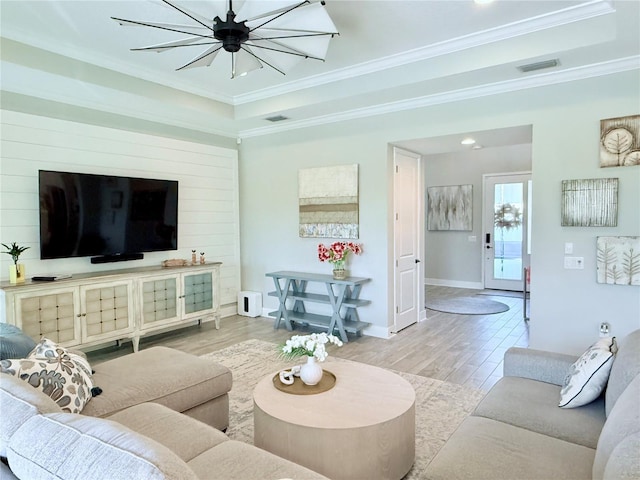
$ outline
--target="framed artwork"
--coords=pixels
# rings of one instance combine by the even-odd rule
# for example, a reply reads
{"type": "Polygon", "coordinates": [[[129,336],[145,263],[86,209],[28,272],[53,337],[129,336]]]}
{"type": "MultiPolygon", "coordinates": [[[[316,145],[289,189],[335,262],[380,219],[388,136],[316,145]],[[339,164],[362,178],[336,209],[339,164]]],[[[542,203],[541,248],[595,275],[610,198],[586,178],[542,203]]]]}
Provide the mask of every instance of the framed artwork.
{"type": "Polygon", "coordinates": [[[640,237],[636,236],[620,236],[616,237],[597,237],[597,282],[600,283],[618,285],[640,285],[640,237]]]}
{"type": "Polygon", "coordinates": [[[633,116],[605,119],[600,121],[601,130],[600,135],[600,167],[631,166],[636,166],[640,165],[640,115],[633,115],[633,116]]]}
{"type": "Polygon", "coordinates": [[[473,226],[472,205],[473,201],[472,190],[473,185],[457,185],[453,186],[441,186],[429,187],[427,190],[427,226],[428,230],[437,231],[448,230],[471,231],[473,226]]]}
{"type": "Polygon", "coordinates": [[[562,180],[562,189],[561,226],[610,227],[617,227],[618,191],[618,178],[605,178],[601,179],[562,180]]]}
{"type": "Polygon", "coordinates": [[[359,239],[358,169],[358,164],[304,169],[299,170],[299,237],[305,237],[348,239],[359,239]]]}

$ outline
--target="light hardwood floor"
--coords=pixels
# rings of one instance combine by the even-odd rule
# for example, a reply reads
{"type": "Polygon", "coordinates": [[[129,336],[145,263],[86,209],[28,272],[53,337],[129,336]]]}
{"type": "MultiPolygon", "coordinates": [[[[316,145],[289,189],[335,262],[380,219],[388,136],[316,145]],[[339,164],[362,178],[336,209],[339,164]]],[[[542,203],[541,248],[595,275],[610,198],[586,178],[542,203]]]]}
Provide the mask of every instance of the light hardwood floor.
{"type": "MultiPolygon", "coordinates": [[[[489,315],[461,315],[444,313],[427,310],[427,320],[410,326],[389,339],[382,339],[368,336],[354,337],[340,349],[330,348],[331,355],[382,367],[466,385],[487,391],[502,375],[502,359],[505,351],[512,346],[528,347],[528,323],[523,320],[523,302],[521,297],[503,296],[483,296],[509,305],[510,309],[505,313],[489,315]]],[[[196,355],[202,355],[250,339],[256,339],[281,344],[292,335],[282,326],[275,331],[272,318],[233,316],[221,319],[220,330],[216,330],[212,322],[140,339],[140,349],[161,345],[178,349],[196,355]]],[[[126,343],[119,347],[113,346],[88,353],[89,361],[97,363],[132,352],[131,343],[126,343]]],[[[475,296],[479,291],[428,286],[426,296],[475,296]]],[[[301,328],[295,332],[305,332],[301,328]]]]}

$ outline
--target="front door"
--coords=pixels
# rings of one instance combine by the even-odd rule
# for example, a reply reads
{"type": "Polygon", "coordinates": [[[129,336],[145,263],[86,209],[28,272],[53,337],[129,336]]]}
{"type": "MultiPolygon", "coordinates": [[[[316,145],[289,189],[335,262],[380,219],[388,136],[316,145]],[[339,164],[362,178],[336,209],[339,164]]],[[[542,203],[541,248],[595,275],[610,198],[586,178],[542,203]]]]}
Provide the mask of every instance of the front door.
{"type": "Polygon", "coordinates": [[[530,216],[531,174],[527,173],[491,175],[484,175],[484,276],[484,287],[488,289],[495,289],[517,291],[523,291],[524,285],[524,268],[530,265],[530,216]]]}
{"type": "Polygon", "coordinates": [[[395,148],[394,153],[394,257],[395,267],[394,275],[395,287],[395,306],[394,333],[418,321],[420,310],[421,297],[420,292],[424,290],[424,281],[419,257],[420,245],[420,232],[422,231],[421,198],[422,175],[420,165],[421,157],[416,154],[395,148]]]}

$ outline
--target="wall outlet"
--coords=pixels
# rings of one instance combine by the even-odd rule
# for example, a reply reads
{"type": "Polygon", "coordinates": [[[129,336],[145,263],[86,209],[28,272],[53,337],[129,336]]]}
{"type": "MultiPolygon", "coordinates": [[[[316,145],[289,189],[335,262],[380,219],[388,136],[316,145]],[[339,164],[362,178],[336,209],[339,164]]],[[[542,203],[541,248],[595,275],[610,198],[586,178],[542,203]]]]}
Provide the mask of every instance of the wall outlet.
{"type": "Polygon", "coordinates": [[[564,257],[564,268],[567,269],[584,269],[584,257],[564,257]]]}
{"type": "Polygon", "coordinates": [[[610,331],[610,327],[609,323],[606,322],[602,322],[600,325],[599,332],[600,330],[600,337],[605,337],[609,336],[610,331]]]}

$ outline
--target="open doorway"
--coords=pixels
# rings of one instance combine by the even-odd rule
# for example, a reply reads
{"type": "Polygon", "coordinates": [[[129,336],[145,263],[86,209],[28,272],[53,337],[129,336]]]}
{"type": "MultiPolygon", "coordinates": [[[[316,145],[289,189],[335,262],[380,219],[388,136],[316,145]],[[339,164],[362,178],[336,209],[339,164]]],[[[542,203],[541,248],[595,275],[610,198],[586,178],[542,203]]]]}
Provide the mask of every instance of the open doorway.
{"type": "Polygon", "coordinates": [[[423,159],[424,172],[423,213],[428,211],[426,192],[429,187],[470,185],[472,192],[471,227],[457,230],[425,230],[424,252],[422,258],[424,265],[425,284],[477,290],[485,289],[485,240],[483,219],[484,186],[483,179],[485,175],[515,172],[530,172],[532,168],[532,125],[525,125],[491,130],[464,132],[443,136],[408,140],[394,143],[395,146],[420,154],[423,159]]]}

